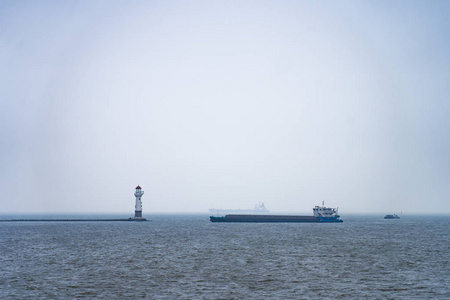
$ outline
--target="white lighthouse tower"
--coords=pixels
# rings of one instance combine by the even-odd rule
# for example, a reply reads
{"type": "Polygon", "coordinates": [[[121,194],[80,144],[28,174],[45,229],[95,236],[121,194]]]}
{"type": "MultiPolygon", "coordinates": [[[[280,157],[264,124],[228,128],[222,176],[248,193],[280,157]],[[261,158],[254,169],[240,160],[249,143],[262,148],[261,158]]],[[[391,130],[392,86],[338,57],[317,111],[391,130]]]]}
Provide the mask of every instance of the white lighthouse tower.
{"type": "Polygon", "coordinates": [[[142,205],[141,198],[144,193],[144,192],[139,185],[136,188],[135,194],[134,194],[136,198],[135,205],[135,214],[134,219],[143,219],[142,216],[142,205]]]}

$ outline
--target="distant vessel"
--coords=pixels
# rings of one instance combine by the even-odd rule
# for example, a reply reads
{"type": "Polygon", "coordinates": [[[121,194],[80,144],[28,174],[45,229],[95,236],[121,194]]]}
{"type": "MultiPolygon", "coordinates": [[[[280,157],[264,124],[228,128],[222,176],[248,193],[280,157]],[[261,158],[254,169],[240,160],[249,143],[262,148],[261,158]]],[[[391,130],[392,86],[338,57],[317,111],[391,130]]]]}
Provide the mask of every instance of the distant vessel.
{"type": "Polygon", "coordinates": [[[215,215],[232,214],[252,214],[263,213],[267,213],[270,211],[265,208],[264,202],[261,202],[256,205],[254,209],[215,209],[213,208],[208,210],[212,213],[217,214],[215,215]]]}
{"type": "Polygon", "coordinates": [[[210,216],[210,222],[252,222],[259,223],[282,222],[293,222],[297,223],[302,222],[310,222],[330,223],[343,222],[338,214],[338,209],[325,207],[322,202],[322,206],[315,206],[313,209],[314,216],[279,215],[262,215],[240,214],[228,214],[222,217],[218,217],[210,216]]]}
{"type": "Polygon", "coordinates": [[[387,214],[389,215],[385,215],[384,219],[400,219],[400,217],[398,215],[394,214],[387,214]]]}

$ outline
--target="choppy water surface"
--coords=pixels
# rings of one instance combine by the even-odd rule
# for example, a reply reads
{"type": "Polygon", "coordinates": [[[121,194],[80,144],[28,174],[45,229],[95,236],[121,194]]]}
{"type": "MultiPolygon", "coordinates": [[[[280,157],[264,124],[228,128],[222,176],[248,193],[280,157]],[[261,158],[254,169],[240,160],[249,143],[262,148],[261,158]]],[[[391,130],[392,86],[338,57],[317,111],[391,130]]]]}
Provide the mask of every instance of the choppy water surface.
{"type": "Polygon", "coordinates": [[[201,216],[152,216],[152,222],[0,222],[0,299],[90,298],[211,299],[254,299],[380,298],[403,299],[450,298],[450,217],[403,217],[399,220],[385,220],[381,217],[344,217],[343,224],[282,224],[210,223],[207,215],[201,216]]]}

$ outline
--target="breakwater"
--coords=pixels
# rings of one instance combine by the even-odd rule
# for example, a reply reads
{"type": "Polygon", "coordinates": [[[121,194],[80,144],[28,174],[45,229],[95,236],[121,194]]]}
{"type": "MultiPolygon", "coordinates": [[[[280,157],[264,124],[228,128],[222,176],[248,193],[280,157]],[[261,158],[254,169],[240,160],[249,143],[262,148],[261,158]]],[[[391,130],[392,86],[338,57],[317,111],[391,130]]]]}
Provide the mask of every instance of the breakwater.
{"type": "Polygon", "coordinates": [[[144,221],[152,221],[145,218],[136,219],[134,218],[129,218],[127,219],[12,219],[0,220],[0,222],[78,222],[93,221],[97,222],[98,221],[135,221],[139,222],[144,221]]]}

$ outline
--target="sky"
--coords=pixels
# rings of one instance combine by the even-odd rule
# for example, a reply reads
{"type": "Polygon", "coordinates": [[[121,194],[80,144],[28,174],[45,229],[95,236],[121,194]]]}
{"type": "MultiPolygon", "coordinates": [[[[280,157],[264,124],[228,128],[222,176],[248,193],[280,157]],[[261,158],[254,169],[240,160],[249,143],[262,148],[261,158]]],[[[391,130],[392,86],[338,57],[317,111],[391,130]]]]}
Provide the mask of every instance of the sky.
{"type": "Polygon", "coordinates": [[[88,1],[0,1],[0,213],[134,213],[134,188],[139,184],[143,189],[143,216],[155,213],[207,213],[210,208],[251,208],[261,201],[272,212],[303,212],[312,214],[312,207],[325,201],[325,205],[338,208],[341,215],[359,213],[450,214],[450,1],[88,1]]]}

